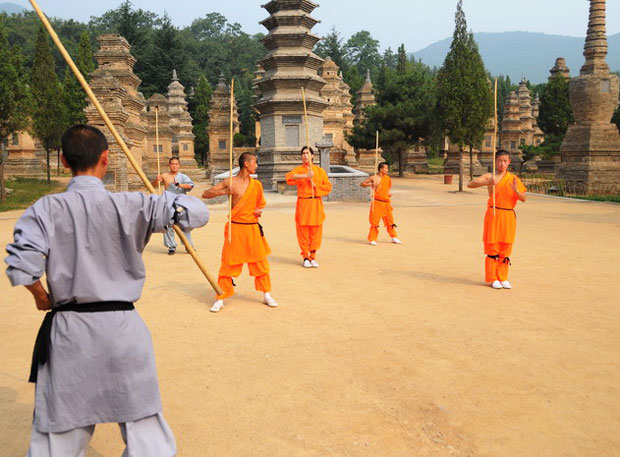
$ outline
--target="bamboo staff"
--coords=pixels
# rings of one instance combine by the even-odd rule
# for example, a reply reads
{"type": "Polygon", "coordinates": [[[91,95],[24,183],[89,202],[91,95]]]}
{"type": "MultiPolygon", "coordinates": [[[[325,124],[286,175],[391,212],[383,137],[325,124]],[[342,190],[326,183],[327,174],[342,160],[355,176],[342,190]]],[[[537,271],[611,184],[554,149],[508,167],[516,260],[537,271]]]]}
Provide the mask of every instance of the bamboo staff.
{"type": "Polygon", "coordinates": [[[497,125],[497,78],[495,78],[494,87],[494,129],[492,141],[493,159],[493,176],[492,174],[493,182],[493,215],[495,219],[496,211],[495,176],[496,170],[496,147],[497,125]]]}
{"type": "MultiPolygon", "coordinates": [[[[379,132],[377,129],[376,133],[376,137],[375,158],[375,174],[378,175],[378,160],[379,138],[379,132]]],[[[374,205],[375,197],[374,199],[375,191],[372,185],[371,186],[371,213],[374,209],[374,205]]]]}
{"type": "MultiPolygon", "coordinates": [[[[229,145],[229,187],[232,192],[233,183],[232,179],[233,161],[233,131],[234,99],[234,77],[231,82],[230,101],[229,145]]],[[[229,211],[228,218],[229,222],[228,227],[228,239],[230,244],[232,244],[232,194],[230,194],[228,199],[229,207],[229,211]]]]}
{"type": "MultiPolygon", "coordinates": [[[[155,105],[155,119],[156,141],[157,163],[157,172],[158,176],[161,176],[160,158],[159,149],[159,140],[158,119],[158,115],[159,107],[155,105]]],[[[158,183],[158,194],[161,194],[161,183],[158,179],[157,185],[158,183]]]]}
{"type": "MultiPolygon", "coordinates": [[[[129,150],[126,144],[110,120],[108,116],[100,104],[92,90],[77,67],[44,14],[39,7],[35,0],[29,0],[39,18],[46,29],[66,62],[79,82],[116,141],[121,148],[130,163],[150,193],[155,193],[155,189],[150,182],[129,150]]],[[[195,262],[218,295],[223,293],[217,283],[217,282],[197,256],[196,252],[188,241],[180,227],[173,225],[174,229],[195,262]]]]}
{"type": "MultiPolygon", "coordinates": [[[[302,97],[304,112],[304,120],[306,132],[306,145],[309,149],[310,147],[309,130],[309,126],[307,112],[306,100],[304,87],[301,88],[302,93],[302,97]]],[[[310,178],[312,197],[314,200],[314,187],[312,182],[312,178],[310,178]]],[[[309,171],[312,172],[312,154],[310,154],[310,158],[309,171]]]]}

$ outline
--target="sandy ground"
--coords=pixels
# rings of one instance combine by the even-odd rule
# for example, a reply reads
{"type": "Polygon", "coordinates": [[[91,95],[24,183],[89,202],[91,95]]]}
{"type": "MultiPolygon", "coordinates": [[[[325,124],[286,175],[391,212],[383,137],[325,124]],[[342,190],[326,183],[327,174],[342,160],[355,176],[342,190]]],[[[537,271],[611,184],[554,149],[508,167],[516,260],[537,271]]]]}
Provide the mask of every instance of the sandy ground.
{"type": "MultiPolygon", "coordinates": [[[[533,196],[518,208],[518,229],[511,274],[514,290],[493,290],[483,284],[482,221],[486,199],[483,190],[458,194],[434,177],[394,180],[394,209],[402,246],[391,245],[383,228],[377,248],[366,244],[368,204],[329,203],[318,270],[301,268],[293,221],[294,197],[269,195],[263,222],[270,243],[273,292],[281,307],[273,310],[261,304],[246,269],[238,281],[237,294],[218,315],[208,311],[215,296],[187,254],[167,255],[157,234],[145,251],[148,278],[138,309],[152,332],[166,417],[176,436],[180,456],[364,456],[549,457],[620,456],[620,318],[619,309],[620,206],[533,196]]],[[[1,274],[0,336],[0,456],[23,456],[27,448],[33,404],[33,386],[26,382],[33,342],[42,318],[24,288],[12,288],[1,274]]],[[[218,270],[226,209],[215,205],[210,224],[193,235],[200,254],[214,275],[218,270]]],[[[119,456],[123,448],[117,425],[98,425],[87,456],[119,456]]],[[[0,213],[0,245],[8,243],[18,212],[0,213]]]]}

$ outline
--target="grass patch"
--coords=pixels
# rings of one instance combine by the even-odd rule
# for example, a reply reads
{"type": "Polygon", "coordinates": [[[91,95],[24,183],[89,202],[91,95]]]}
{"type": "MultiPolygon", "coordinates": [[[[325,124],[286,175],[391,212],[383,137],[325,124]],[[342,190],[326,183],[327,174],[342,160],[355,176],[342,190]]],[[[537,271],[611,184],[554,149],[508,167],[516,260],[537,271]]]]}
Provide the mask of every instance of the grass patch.
{"type": "Polygon", "coordinates": [[[62,192],[66,188],[65,184],[53,180],[49,183],[45,179],[17,178],[5,180],[6,188],[12,189],[12,193],[7,195],[4,203],[0,203],[0,212],[27,208],[29,206],[41,197],[47,194],[62,192]]]}

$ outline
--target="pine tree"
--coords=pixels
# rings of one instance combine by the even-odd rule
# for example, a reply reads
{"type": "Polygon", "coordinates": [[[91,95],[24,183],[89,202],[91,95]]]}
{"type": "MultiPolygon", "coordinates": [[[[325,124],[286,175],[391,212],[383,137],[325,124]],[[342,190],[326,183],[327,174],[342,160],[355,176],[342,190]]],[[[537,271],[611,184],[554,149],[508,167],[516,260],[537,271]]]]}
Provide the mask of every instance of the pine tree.
{"type": "Polygon", "coordinates": [[[329,33],[323,37],[315,49],[316,54],[323,58],[330,57],[343,72],[348,69],[349,63],[346,58],[343,40],[334,26],[329,33]]]}
{"type": "Polygon", "coordinates": [[[212,92],[212,87],[205,77],[201,76],[197,85],[192,103],[196,107],[192,114],[193,120],[193,132],[195,136],[195,154],[198,161],[207,164],[207,155],[209,148],[209,137],[207,133],[209,122],[209,115],[210,103],[212,92]]]}
{"type": "Polygon", "coordinates": [[[31,76],[31,87],[33,99],[32,127],[35,135],[46,150],[47,172],[47,178],[50,182],[50,150],[59,150],[61,137],[65,126],[64,119],[64,111],[62,105],[62,89],[57,78],[54,67],[54,61],[49,44],[47,33],[41,25],[37,37],[34,59],[31,76]]]}
{"type": "Polygon", "coordinates": [[[542,131],[548,136],[557,139],[560,143],[569,125],[574,122],[572,109],[570,103],[568,79],[559,74],[557,74],[549,80],[542,89],[540,97],[540,109],[538,123],[542,131]]]}
{"type": "MultiPolygon", "coordinates": [[[[482,115],[475,120],[469,120],[471,108],[479,106],[482,112],[486,99],[488,102],[490,89],[486,81],[486,73],[476,46],[472,44],[473,40],[467,30],[467,26],[462,6],[462,0],[458,1],[455,17],[455,28],[451,46],[437,77],[437,112],[442,131],[447,135],[451,142],[459,146],[459,191],[463,191],[463,163],[462,158],[464,146],[476,139],[476,132],[480,127],[478,122],[482,119],[482,115]],[[486,87],[481,83],[484,78],[486,87]]],[[[488,113],[482,125],[484,127],[491,113],[488,113]]]]}
{"type": "Polygon", "coordinates": [[[397,52],[397,72],[402,74],[406,72],[409,64],[409,62],[405,48],[404,44],[401,44],[398,49],[397,52]]]}
{"type": "MultiPolygon", "coordinates": [[[[84,110],[87,105],[86,96],[83,89],[69,68],[66,68],[63,84],[63,103],[65,111],[65,124],[69,126],[77,124],[82,124],[86,122],[86,118],[84,114],[84,110]]],[[[76,65],[88,82],[90,75],[94,69],[93,55],[90,40],[87,32],[84,32],[81,37],[77,56],[75,60],[76,65]]]]}
{"type": "Polygon", "coordinates": [[[4,24],[4,17],[0,14],[0,201],[4,202],[5,197],[4,168],[5,161],[8,156],[7,146],[8,136],[26,127],[27,121],[27,84],[19,77],[23,74],[22,59],[21,54],[17,48],[9,49],[7,34],[4,24]]]}

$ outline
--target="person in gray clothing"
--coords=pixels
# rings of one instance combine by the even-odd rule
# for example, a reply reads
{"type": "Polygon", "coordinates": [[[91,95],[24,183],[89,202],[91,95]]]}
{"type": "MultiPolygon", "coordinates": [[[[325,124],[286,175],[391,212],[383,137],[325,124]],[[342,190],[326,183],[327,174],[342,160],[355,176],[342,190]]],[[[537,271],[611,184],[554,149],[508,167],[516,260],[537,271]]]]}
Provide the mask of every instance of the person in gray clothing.
{"type": "Polygon", "coordinates": [[[102,181],[108,166],[108,146],[105,136],[95,128],[79,124],[66,131],[62,138],[62,161],[74,174],[66,192],[45,196],[29,207],[15,225],[13,242],[7,245],[7,274],[13,286],[23,285],[32,293],[38,310],[49,310],[39,331],[33,355],[30,381],[36,382],[34,415],[28,457],[83,457],[97,423],[118,422],[126,445],[124,457],[166,457],[176,455],[175,439],[162,414],[162,407],[150,333],[132,304],[140,298],[145,279],[145,270],[142,253],[153,232],[163,232],[175,222],[185,231],[205,225],[210,217],[206,206],[198,198],[166,192],[161,195],[148,195],[138,192],[111,193],[105,189],[102,181]],[[44,273],[47,278],[47,291],[40,279],[44,273]]]}
{"type": "MultiPolygon", "coordinates": [[[[158,175],[152,184],[157,187],[158,183],[164,183],[164,189],[175,194],[185,194],[191,191],[194,186],[194,182],[186,175],[179,172],[180,166],[180,159],[174,156],[169,159],[169,166],[170,172],[162,175],[158,175]]],[[[164,234],[163,241],[168,250],[168,255],[174,255],[176,251],[177,245],[174,234],[174,229],[170,226],[164,234]]],[[[190,232],[184,232],[191,246],[194,247],[190,232]]]]}

